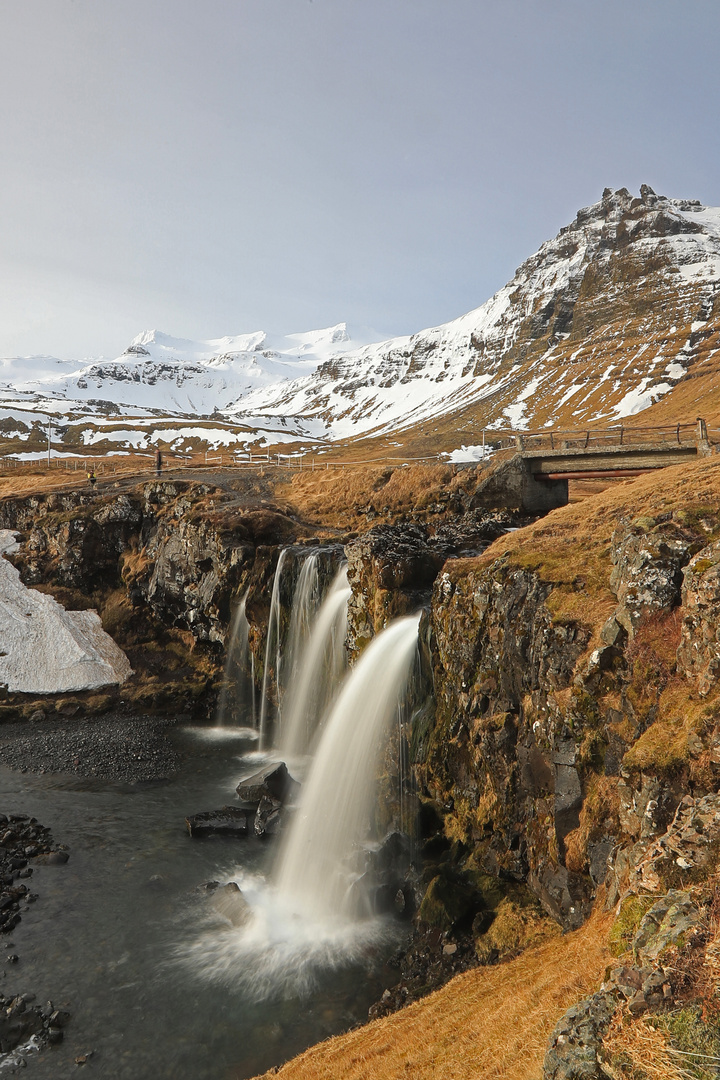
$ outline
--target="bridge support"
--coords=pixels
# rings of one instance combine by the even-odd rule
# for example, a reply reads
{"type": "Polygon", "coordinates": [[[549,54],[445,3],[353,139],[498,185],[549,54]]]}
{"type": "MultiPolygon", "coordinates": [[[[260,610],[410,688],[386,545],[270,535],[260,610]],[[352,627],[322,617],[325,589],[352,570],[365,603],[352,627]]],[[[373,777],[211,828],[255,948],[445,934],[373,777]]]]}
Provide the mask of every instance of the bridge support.
{"type": "Polygon", "coordinates": [[[529,514],[542,515],[558,507],[566,505],[569,501],[568,484],[567,479],[536,479],[531,470],[530,462],[518,453],[510,459],[500,462],[481,480],[473,500],[472,506],[482,506],[495,509],[507,507],[520,510],[529,514]]]}
{"type": "Polygon", "coordinates": [[[524,475],[522,479],[521,509],[527,513],[543,515],[553,509],[567,505],[569,501],[569,486],[567,478],[550,478],[536,479],[529,467],[529,462],[525,461],[524,475]]]}

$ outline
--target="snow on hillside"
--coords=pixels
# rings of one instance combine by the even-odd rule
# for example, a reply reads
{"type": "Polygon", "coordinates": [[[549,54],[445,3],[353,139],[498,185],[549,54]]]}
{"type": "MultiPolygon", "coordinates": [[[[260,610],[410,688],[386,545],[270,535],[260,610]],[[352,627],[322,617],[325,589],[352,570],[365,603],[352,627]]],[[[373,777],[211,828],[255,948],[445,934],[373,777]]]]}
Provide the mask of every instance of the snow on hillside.
{"type": "Polygon", "coordinates": [[[279,382],[306,376],[320,363],[350,347],[350,340],[344,323],[328,329],[278,338],[259,332],[200,342],[174,338],[154,330],[137,335],[123,355],[113,360],[64,361],[49,357],[12,358],[0,360],[0,402],[10,406],[23,404],[17,399],[18,392],[27,399],[24,404],[34,404],[50,411],[77,411],[89,404],[92,412],[105,411],[95,403],[108,402],[141,410],[184,415],[211,414],[253,391],[279,382]],[[63,402],[63,407],[53,406],[52,402],[63,402]]]}
{"type": "MultiPolygon", "coordinates": [[[[353,351],[319,366],[310,376],[254,391],[227,412],[238,421],[251,412],[323,421],[328,439],[338,439],[369,431],[385,434],[490,399],[486,426],[527,428],[532,418],[551,425],[571,399],[582,420],[605,418],[612,422],[648,407],[685,375],[692,353],[691,337],[663,342],[643,359],[641,351],[627,351],[626,340],[636,335],[669,337],[680,328],[663,324],[660,306],[652,318],[640,322],[633,311],[624,323],[598,326],[603,338],[602,347],[615,361],[598,369],[587,361],[601,351],[590,334],[578,334],[577,347],[570,351],[571,339],[577,332],[573,319],[579,302],[589,303],[581,290],[589,267],[597,278],[597,296],[588,298],[597,308],[604,299],[620,312],[629,293],[614,285],[611,262],[645,261],[650,267],[660,251],[669,274],[676,273],[688,286],[684,298],[689,311],[695,303],[698,319],[688,318],[690,334],[705,326],[720,284],[720,211],[694,202],[664,199],[645,187],[639,200],[624,189],[614,193],[607,189],[601,201],[578,212],[576,219],[519,268],[514,279],[476,310],[441,326],[353,351]]],[[[679,292],[670,279],[661,283],[679,292]]]]}
{"type": "Polygon", "coordinates": [[[666,199],[643,185],[639,199],[625,189],[605,191],[600,201],[579,211],[574,220],[521,265],[512,280],[480,307],[446,324],[376,344],[360,345],[351,341],[345,325],[282,337],[257,332],[203,341],[188,341],[150,330],[136,336],[123,355],[113,360],[70,361],[44,357],[0,359],[0,433],[4,439],[40,443],[40,425],[52,416],[72,424],[72,446],[118,452],[149,449],[160,441],[175,447],[271,445],[300,440],[308,444],[437,423],[467,409],[481,427],[522,429],[561,423],[617,422],[646,408],[713,355],[720,284],[720,210],[693,201],[666,199]]]}
{"type": "Polygon", "coordinates": [[[19,571],[3,556],[17,550],[14,532],[0,529],[0,631],[4,648],[0,657],[0,684],[15,692],[42,694],[94,689],[123,683],[132,672],[126,655],[103,629],[99,615],[94,610],[68,611],[53,598],[23,585],[19,571]]]}

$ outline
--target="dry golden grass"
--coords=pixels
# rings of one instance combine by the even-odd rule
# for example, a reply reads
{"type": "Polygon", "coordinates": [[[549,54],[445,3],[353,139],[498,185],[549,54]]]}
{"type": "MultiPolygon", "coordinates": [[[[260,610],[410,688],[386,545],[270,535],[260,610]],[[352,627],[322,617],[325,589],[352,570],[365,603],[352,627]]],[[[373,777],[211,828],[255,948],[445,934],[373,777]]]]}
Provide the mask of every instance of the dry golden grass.
{"type": "Polygon", "coordinates": [[[618,792],[618,779],[615,777],[592,774],[588,782],[588,787],[580,814],[579,826],[565,837],[566,857],[566,865],[570,870],[580,873],[586,872],[588,861],[588,843],[604,833],[614,830],[615,835],[619,830],[619,821],[620,799],[618,792]]]}
{"type": "MultiPolygon", "coordinates": [[[[87,471],[92,467],[90,462],[80,461],[75,469],[75,461],[70,461],[71,467],[59,466],[54,462],[50,469],[43,463],[34,463],[11,468],[3,468],[0,472],[0,497],[19,496],[48,491],[88,489],[87,471]]],[[[99,456],[94,465],[99,489],[103,488],[104,482],[118,478],[138,475],[138,479],[154,476],[154,460],[131,456],[122,458],[112,457],[103,459],[99,456]]]]}
{"type": "Polygon", "coordinates": [[[354,523],[356,517],[365,523],[365,512],[369,507],[375,515],[391,519],[402,513],[421,512],[443,504],[463,486],[474,487],[476,480],[474,470],[457,471],[448,465],[416,465],[407,467],[361,466],[340,470],[322,470],[298,472],[289,483],[279,484],[275,491],[276,498],[285,501],[309,520],[345,527],[354,523]]]}
{"type": "Polygon", "coordinates": [[[595,989],[608,962],[607,935],[610,916],[598,913],[580,930],[533,948],[506,964],[477,969],[457,977],[439,991],[397,1013],[313,1047],[265,1078],[276,1075],[285,1080],[477,1080],[539,1080],[548,1037],[563,1012],[572,1004],[595,989]]]}
{"type": "Polygon", "coordinates": [[[610,1075],[622,1080],[629,1077],[642,1076],[649,1080],[696,1080],[697,1072],[689,1072],[683,1067],[688,1057],[672,1047],[664,1033],[642,1020],[633,1022],[620,1013],[614,1018],[604,1042],[604,1050],[610,1062],[604,1065],[610,1075]]]}

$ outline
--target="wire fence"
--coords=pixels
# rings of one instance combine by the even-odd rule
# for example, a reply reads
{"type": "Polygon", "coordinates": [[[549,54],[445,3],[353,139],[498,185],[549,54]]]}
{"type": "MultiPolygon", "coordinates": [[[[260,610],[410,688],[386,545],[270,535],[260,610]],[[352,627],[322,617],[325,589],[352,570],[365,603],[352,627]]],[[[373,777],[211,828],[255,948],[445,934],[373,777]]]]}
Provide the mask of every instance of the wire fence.
{"type": "MultiPolygon", "coordinates": [[[[351,468],[449,464],[462,466],[482,464],[503,450],[527,452],[596,449],[605,447],[645,445],[670,449],[674,446],[690,446],[700,440],[720,444],[720,428],[708,429],[703,420],[694,423],[628,427],[624,425],[580,430],[543,429],[536,431],[499,430],[487,428],[477,433],[478,443],[454,451],[420,455],[382,454],[373,457],[342,460],[332,456],[332,447],[326,446],[314,451],[300,450],[288,452],[201,452],[161,451],[161,464],[158,470],[157,452],[89,456],[73,455],[23,460],[10,453],[0,457],[0,475],[35,475],[49,471],[70,474],[94,473],[98,480],[118,476],[159,474],[180,469],[196,471],[206,468],[239,471],[277,470],[332,471],[351,468]]],[[[79,482],[80,476],[72,475],[79,482]]]]}

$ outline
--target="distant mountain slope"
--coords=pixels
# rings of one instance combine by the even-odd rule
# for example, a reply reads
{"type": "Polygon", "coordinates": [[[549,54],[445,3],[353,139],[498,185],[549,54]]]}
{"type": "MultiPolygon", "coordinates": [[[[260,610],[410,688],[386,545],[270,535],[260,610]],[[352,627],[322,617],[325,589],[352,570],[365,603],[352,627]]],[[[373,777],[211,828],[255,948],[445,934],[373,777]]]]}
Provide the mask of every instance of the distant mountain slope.
{"type": "MultiPolygon", "coordinates": [[[[6,442],[29,442],[29,453],[43,438],[41,429],[51,416],[64,429],[59,433],[69,450],[85,446],[89,451],[145,449],[162,442],[180,446],[214,446],[259,441],[283,441],[286,424],[274,416],[266,433],[261,420],[252,425],[254,431],[234,432],[236,425],[223,420],[221,411],[256,389],[307,376],[322,362],[352,347],[345,323],[326,329],[281,337],[260,332],[199,342],[175,338],[152,329],[137,336],[122,356],[112,360],[67,361],[49,357],[19,357],[0,359],[0,430],[6,442]],[[214,423],[197,425],[198,419],[212,418],[214,423]]],[[[288,438],[314,438],[317,423],[296,421],[288,438]]]]}
{"type": "Polygon", "coordinates": [[[239,419],[257,413],[322,421],[330,438],[345,438],[365,433],[385,434],[475,406],[484,426],[524,428],[552,424],[615,422],[640,412],[667,393],[696,366],[717,352],[720,304],[720,209],[705,208],[696,201],[666,199],[644,185],[638,199],[625,190],[605,190],[601,201],[578,212],[575,220],[520,267],[512,280],[479,309],[441,326],[348,353],[321,364],[311,376],[251,393],[227,414],[239,419]]]}
{"type": "Polygon", "coordinates": [[[645,185],[636,199],[625,189],[609,190],[522,264],[511,281],[482,306],[455,320],[410,336],[359,347],[351,342],[345,325],[276,339],[260,332],[195,343],[147,330],[116,360],[62,361],[46,357],[0,359],[0,452],[39,452],[48,416],[60,423],[59,438],[68,452],[122,452],[162,445],[185,449],[306,444],[373,438],[431,452],[450,451],[477,438],[481,428],[527,428],[619,423],[649,409],[661,419],[689,419],[713,406],[720,420],[720,211],[693,201],[664,198],[645,185]]]}

